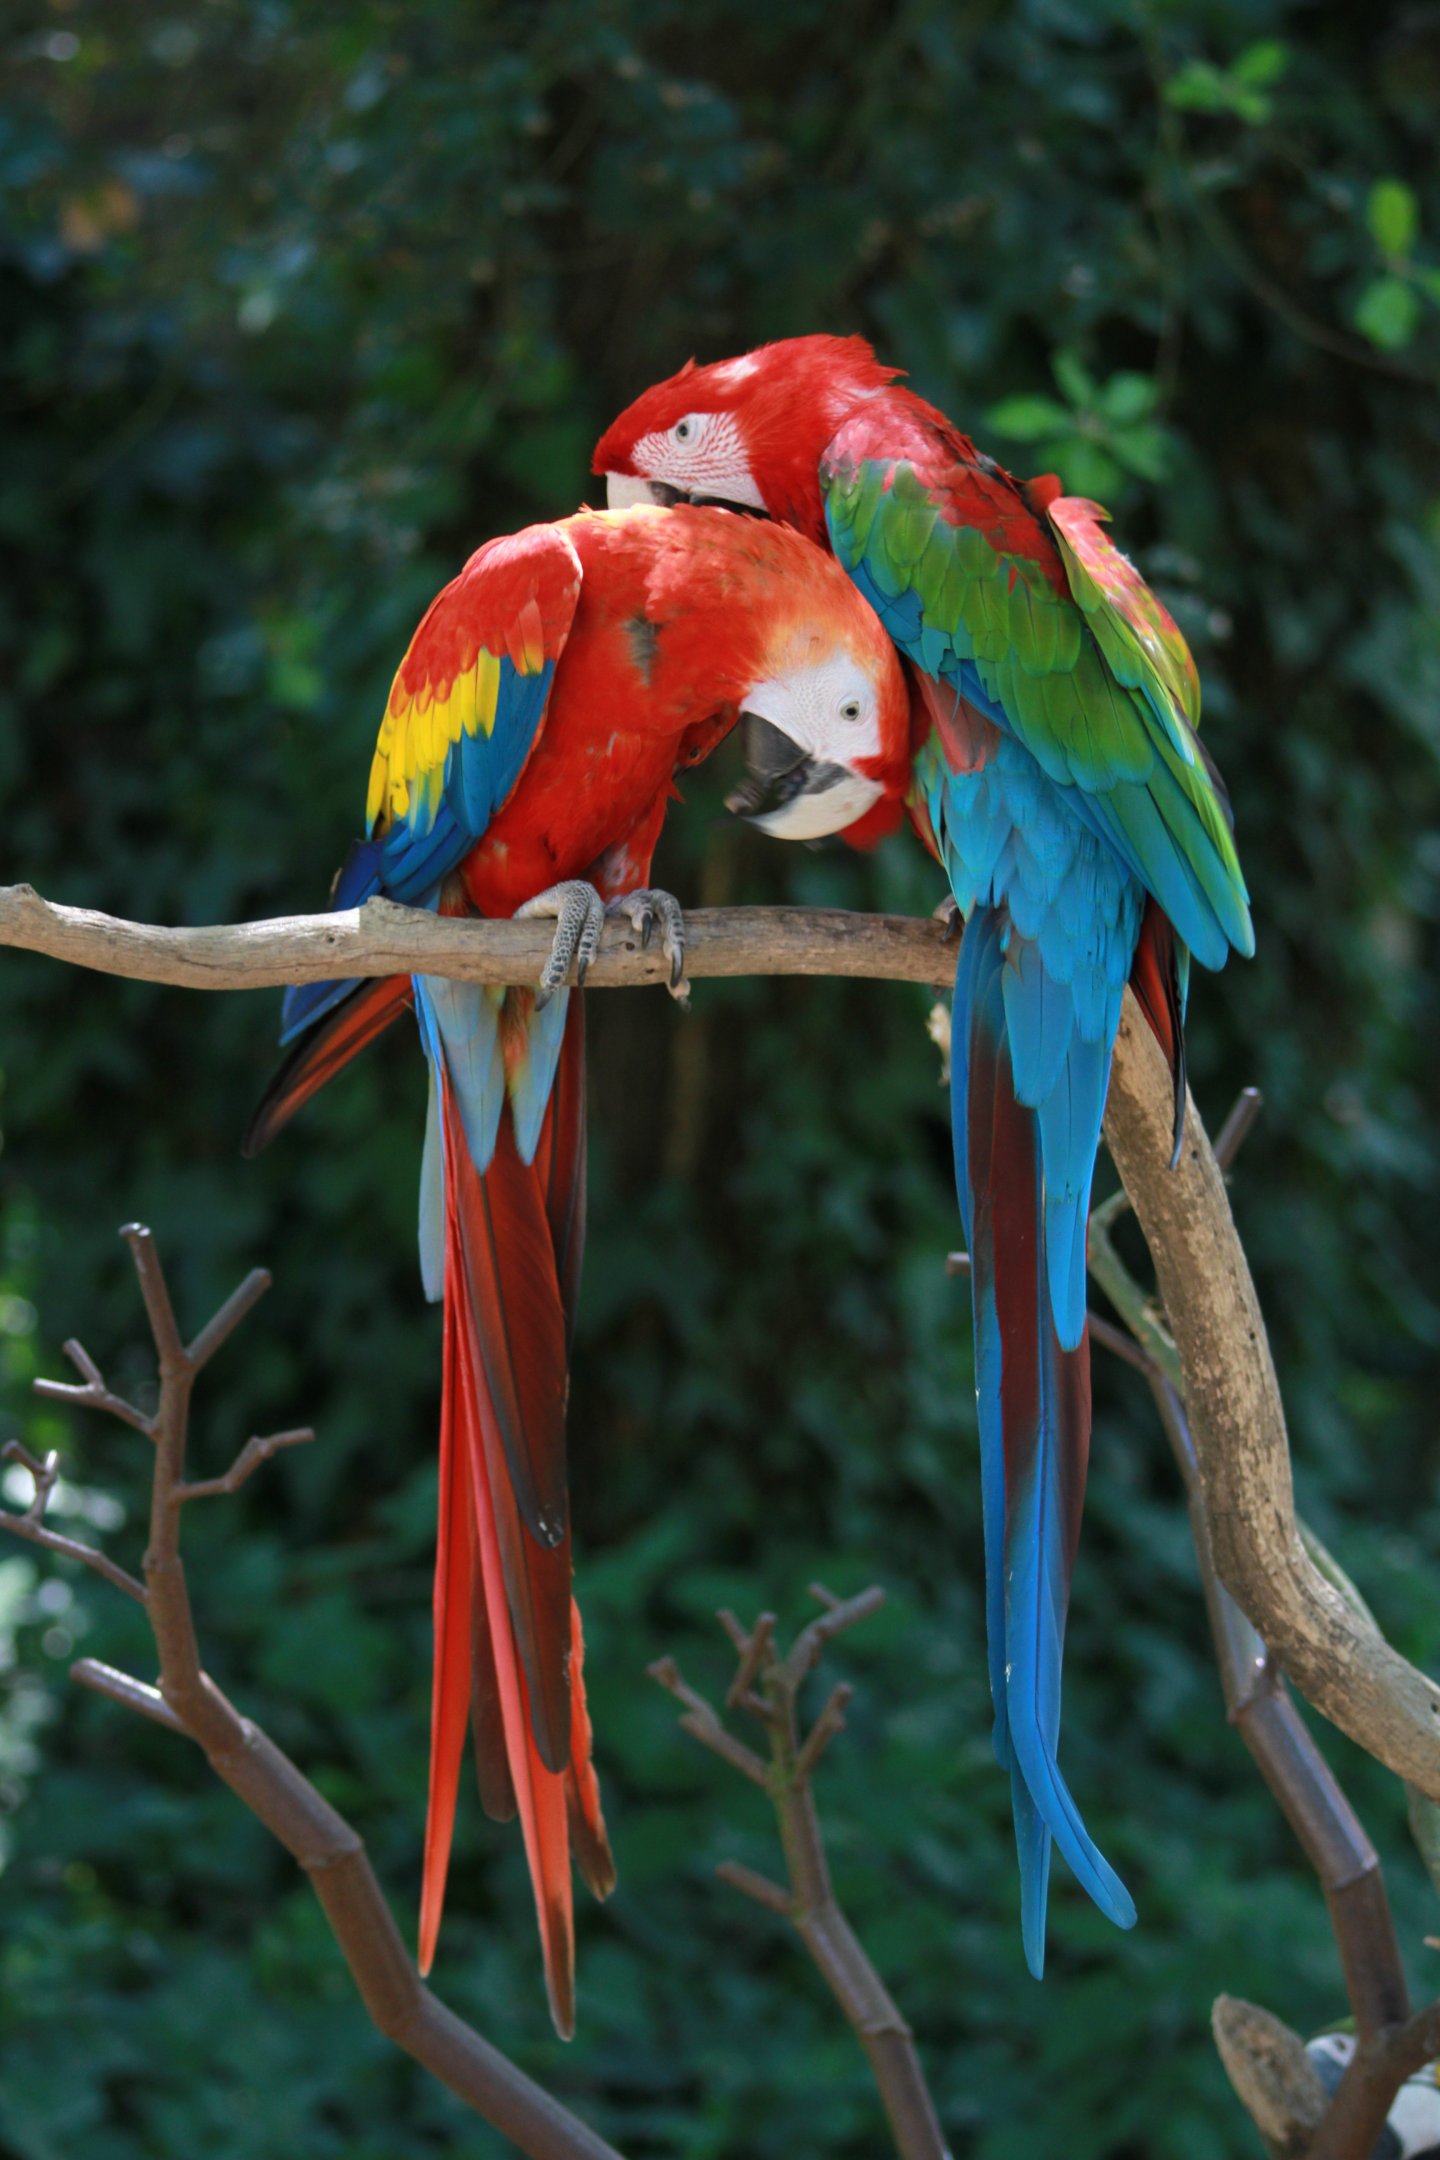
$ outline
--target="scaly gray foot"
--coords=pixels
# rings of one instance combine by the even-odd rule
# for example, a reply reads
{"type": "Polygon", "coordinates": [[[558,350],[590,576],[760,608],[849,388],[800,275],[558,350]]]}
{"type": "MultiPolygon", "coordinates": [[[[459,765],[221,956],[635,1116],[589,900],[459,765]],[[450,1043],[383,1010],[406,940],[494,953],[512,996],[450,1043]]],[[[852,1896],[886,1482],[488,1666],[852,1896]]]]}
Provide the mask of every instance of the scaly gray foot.
{"type": "Polygon", "coordinates": [[[566,983],[573,962],[577,984],[582,985],[596,952],[604,921],[605,907],[596,888],[585,880],[565,880],[537,894],[515,911],[515,919],[554,918],[557,924],[549,958],[541,974],[536,995],[536,1008],[542,1010],[556,990],[566,983]]]}
{"type": "Polygon", "coordinates": [[[672,965],[668,986],[671,995],[685,1008],[689,1003],[689,985],[685,975],[685,933],[683,912],[677,899],[662,889],[641,888],[613,899],[607,906],[607,914],[622,915],[641,936],[642,949],[647,949],[657,924],[661,931],[661,950],[672,965]]]}

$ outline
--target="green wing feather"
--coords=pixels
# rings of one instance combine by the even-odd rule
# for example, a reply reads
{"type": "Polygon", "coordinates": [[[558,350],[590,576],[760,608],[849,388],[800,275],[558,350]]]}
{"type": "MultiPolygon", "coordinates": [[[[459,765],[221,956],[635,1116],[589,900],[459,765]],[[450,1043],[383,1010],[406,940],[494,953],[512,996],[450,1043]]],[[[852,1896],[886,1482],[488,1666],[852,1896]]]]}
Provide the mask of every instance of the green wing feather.
{"type": "Polygon", "coordinates": [[[863,415],[837,435],[822,464],[827,520],[836,555],[869,596],[899,645],[926,673],[957,688],[1016,736],[1056,786],[1079,791],[1087,818],[1106,834],[1207,963],[1219,965],[1227,942],[1246,954],[1254,951],[1247,896],[1222,791],[1197,742],[1199,681],[1180,631],[1145,583],[1102,533],[1097,505],[1062,497],[1039,508],[999,469],[918,431],[904,445],[876,443],[876,423],[863,415]]]}

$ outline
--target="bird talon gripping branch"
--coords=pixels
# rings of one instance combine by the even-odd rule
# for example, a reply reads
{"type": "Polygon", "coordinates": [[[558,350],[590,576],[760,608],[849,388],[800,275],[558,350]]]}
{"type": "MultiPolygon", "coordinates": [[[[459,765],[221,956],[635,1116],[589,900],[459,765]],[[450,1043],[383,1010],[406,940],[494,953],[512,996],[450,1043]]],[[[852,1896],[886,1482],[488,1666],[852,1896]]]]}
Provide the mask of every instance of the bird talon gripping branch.
{"type": "Polygon", "coordinates": [[[537,992],[537,1009],[542,1010],[554,993],[566,983],[573,961],[578,985],[582,987],[596,951],[604,922],[605,906],[594,886],[581,878],[559,882],[532,897],[515,910],[515,919],[555,918],[556,924],[551,953],[540,976],[537,992]]]}
{"type": "Polygon", "coordinates": [[[685,972],[686,939],[683,912],[679,903],[668,891],[656,888],[640,888],[611,900],[605,912],[624,917],[641,936],[642,949],[647,949],[657,924],[661,931],[661,951],[672,965],[667,985],[670,994],[683,1008],[689,1005],[689,986],[685,972]]]}

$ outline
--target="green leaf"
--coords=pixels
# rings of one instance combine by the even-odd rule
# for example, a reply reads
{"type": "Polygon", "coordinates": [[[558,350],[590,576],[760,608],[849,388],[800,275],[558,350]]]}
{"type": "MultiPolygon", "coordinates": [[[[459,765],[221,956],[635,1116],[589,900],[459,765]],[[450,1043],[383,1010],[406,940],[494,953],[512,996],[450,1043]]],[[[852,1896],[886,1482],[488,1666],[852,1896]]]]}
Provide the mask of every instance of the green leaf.
{"type": "Polygon", "coordinates": [[[1408,344],[1414,334],[1420,311],[1420,303],[1413,286],[1401,277],[1387,276],[1372,282],[1362,295],[1354,313],[1355,326],[1376,346],[1385,350],[1397,350],[1408,344]]]}
{"type": "Polygon", "coordinates": [[[1253,90],[1264,88],[1278,81],[1288,69],[1290,58],[1289,48],[1279,40],[1268,39],[1258,41],[1245,49],[1233,62],[1230,73],[1235,82],[1253,90]]]}
{"type": "Polygon", "coordinates": [[[1107,506],[1125,484],[1121,466],[1097,443],[1078,435],[1056,448],[1056,459],[1067,494],[1089,498],[1107,506]]]}
{"type": "Polygon", "coordinates": [[[1233,109],[1233,91],[1222,71],[1211,62],[1192,59],[1165,83],[1164,101],[1176,109],[1218,112],[1233,109]]]}
{"type": "Polygon", "coordinates": [[[1002,400],[987,411],[985,417],[987,425],[997,433],[1015,441],[1030,442],[1059,433],[1068,433],[1072,424],[1072,414],[1055,400],[1039,395],[1018,394],[1002,400]]]}
{"type": "Polygon", "coordinates": [[[1110,421],[1121,424],[1131,423],[1146,417],[1153,409],[1159,392],[1153,378],[1135,371],[1123,371],[1111,377],[1100,392],[1098,403],[1101,413],[1110,421]]]}
{"type": "Polygon", "coordinates": [[[1412,266],[1410,273],[1411,280],[1433,302],[1440,306],[1440,269],[1423,266],[1412,266]]]}
{"type": "Polygon", "coordinates": [[[1127,469],[1153,482],[1165,480],[1170,468],[1171,438],[1167,430],[1156,423],[1143,423],[1112,431],[1108,443],[1115,456],[1127,469]]]}
{"type": "Polygon", "coordinates": [[[1400,257],[1409,253],[1418,232],[1418,209],[1413,191],[1401,181],[1386,178],[1376,182],[1369,191],[1366,209],[1367,226],[1377,245],[1387,256],[1400,257]]]}
{"type": "Polygon", "coordinates": [[[1236,85],[1232,93],[1231,106],[1236,115],[1250,125],[1259,125],[1269,118],[1272,110],[1272,101],[1264,92],[1236,85]]]}
{"type": "Polygon", "coordinates": [[[1072,348],[1061,347],[1051,355],[1052,370],[1059,387],[1072,406],[1082,410],[1091,408],[1097,403],[1098,387],[1072,348]]]}

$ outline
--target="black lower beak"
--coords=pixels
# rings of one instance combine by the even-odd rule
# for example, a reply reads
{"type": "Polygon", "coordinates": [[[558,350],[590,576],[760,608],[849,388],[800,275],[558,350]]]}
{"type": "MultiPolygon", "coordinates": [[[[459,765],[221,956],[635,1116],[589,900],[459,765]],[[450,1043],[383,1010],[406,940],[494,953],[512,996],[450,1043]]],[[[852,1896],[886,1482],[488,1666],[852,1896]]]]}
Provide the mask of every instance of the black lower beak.
{"type": "Polygon", "coordinates": [[[667,508],[682,504],[692,507],[703,507],[723,509],[734,514],[769,522],[769,513],[755,505],[731,501],[720,495],[707,494],[702,490],[682,490],[670,484],[651,479],[647,482],[652,501],[659,506],[667,508]]]}
{"type": "Polygon", "coordinates": [[[747,768],[746,778],[726,796],[726,808],[736,815],[753,818],[778,811],[806,789],[814,764],[808,753],[772,723],[755,713],[741,712],[739,730],[747,768]]]}

